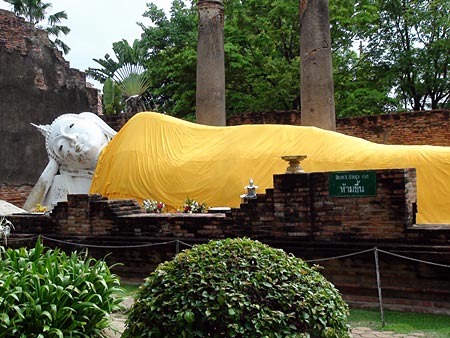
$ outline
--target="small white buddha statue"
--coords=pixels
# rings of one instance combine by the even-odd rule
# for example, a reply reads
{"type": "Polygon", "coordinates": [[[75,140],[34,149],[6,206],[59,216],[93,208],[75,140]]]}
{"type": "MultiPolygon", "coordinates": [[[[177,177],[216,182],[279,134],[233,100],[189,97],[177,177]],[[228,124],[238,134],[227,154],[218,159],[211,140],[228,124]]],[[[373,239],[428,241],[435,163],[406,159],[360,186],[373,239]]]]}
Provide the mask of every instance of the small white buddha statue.
{"type": "Polygon", "coordinates": [[[50,209],[58,202],[67,200],[67,194],[88,194],[99,155],[102,150],[116,133],[112,128],[96,115],[87,112],[78,114],[64,114],[55,119],[51,125],[35,125],[44,136],[49,162],[31,192],[23,207],[26,210],[31,211],[38,203],[50,209]]]}

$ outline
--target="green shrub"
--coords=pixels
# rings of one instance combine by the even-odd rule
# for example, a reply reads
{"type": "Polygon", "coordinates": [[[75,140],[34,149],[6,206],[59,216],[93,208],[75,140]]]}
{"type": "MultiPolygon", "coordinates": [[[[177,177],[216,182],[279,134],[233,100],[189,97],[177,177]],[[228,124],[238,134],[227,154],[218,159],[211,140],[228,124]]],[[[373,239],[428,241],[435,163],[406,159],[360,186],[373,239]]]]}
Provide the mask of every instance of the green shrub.
{"type": "Polygon", "coordinates": [[[99,337],[103,329],[109,326],[109,313],[119,308],[120,298],[112,296],[120,290],[118,278],[112,274],[104,261],[91,259],[85,255],[74,253],[67,255],[58,249],[53,250],[45,248],[39,238],[34,248],[6,249],[0,246],[0,337],[40,337],[44,338],[61,337],[99,337]]]}
{"type": "Polygon", "coordinates": [[[257,241],[246,239],[227,239],[196,246],[179,254],[172,260],[159,265],[157,269],[149,275],[139,290],[127,320],[127,327],[122,337],[308,337],[333,337],[340,338],[349,337],[347,323],[348,307],[337,290],[321,274],[301,260],[278,249],[274,249],[257,241]]]}

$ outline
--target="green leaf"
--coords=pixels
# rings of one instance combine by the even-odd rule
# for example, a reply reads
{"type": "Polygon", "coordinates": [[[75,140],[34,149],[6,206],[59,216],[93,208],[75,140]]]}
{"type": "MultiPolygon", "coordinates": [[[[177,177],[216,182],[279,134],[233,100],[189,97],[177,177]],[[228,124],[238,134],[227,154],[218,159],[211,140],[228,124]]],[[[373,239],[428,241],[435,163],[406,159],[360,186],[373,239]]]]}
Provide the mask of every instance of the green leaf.
{"type": "Polygon", "coordinates": [[[0,321],[3,322],[2,327],[4,327],[3,324],[7,326],[9,326],[10,322],[10,319],[8,314],[6,313],[0,313],[0,321]]]}
{"type": "Polygon", "coordinates": [[[52,320],[53,319],[51,314],[47,311],[43,311],[41,314],[41,316],[44,316],[47,317],[51,322],[52,320]]]}

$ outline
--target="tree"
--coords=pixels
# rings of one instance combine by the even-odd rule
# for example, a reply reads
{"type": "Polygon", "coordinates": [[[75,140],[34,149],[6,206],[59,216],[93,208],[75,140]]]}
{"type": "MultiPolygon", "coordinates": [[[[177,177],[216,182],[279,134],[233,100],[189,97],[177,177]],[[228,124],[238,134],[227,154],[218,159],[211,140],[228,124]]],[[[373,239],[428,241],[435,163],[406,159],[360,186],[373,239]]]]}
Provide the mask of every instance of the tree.
{"type": "Polygon", "coordinates": [[[102,83],[108,78],[113,78],[117,70],[128,64],[129,65],[142,65],[146,59],[147,51],[141,40],[135,39],[131,46],[127,40],[124,39],[120,41],[113,43],[112,49],[113,49],[117,61],[112,58],[109,54],[105,54],[104,59],[94,59],[95,62],[99,64],[102,68],[93,68],[89,67],[86,72],[92,78],[102,83]]]}
{"type": "Polygon", "coordinates": [[[373,29],[364,32],[363,36],[368,43],[364,50],[365,57],[372,66],[377,75],[392,79],[394,92],[404,103],[404,109],[411,108],[415,110],[434,109],[448,107],[450,96],[449,72],[450,64],[450,0],[379,0],[375,1],[378,8],[378,16],[373,23],[373,29]]]}
{"type": "MultiPolygon", "coordinates": [[[[300,26],[298,0],[225,0],[225,23],[224,27],[227,115],[251,111],[266,111],[296,109],[300,107],[299,55],[300,45],[300,26]]],[[[149,4],[149,9],[144,15],[152,20],[152,25],[148,27],[141,25],[143,29],[142,42],[146,45],[149,52],[146,64],[152,80],[151,90],[159,105],[159,110],[181,117],[186,116],[194,117],[197,28],[197,14],[194,1],[185,2],[178,0],[173,2],[170,18],[154,4],[149,4]]],[[[336,84],[336,97],[346,97],[345,101],[337,102],[338,112],[343,111],[347,114],[355,114],[364,111],[372,113],[379,112],[379,105],[368,105],[365,100],[351,98],[351,91],[359,89],[354,83],[355,72],[361,68],[348,66],[350,61],[356,62],[356,53],[351,51],[352,43],[357,33],[354,27],[364,27],[373,10],[370,6],[358,5],[371,0],[360,1],[352,0],[333,0],[330,5],[331,17],[331,30],[333,38],[333,56],[336,79],[343,81],[336,84]],[[350,105],[344,108],[341,103],[350,105]]],[[[390,92],[388,88],[384,93],[374,90],[368,90],[364,97],[370,102],[375,102],[390,92]]],[[[385,88],[374,83],[373,88],[385,88]]]]}
{"type": "MultiPolygon", "coordinates": [[[[450,0],[441,1],[371,0],[329,0],[336,116],[372,115],[414,107],[414,100],[425,107],[449,107],[448,63],[450,22],[447,18],[450,0]],[[409,35],[415,40],[410,49],[402,49],[398,38],[405,32],[393,29],[405,20],[409,23],[416,17],[414,26],[409,25],[409,35]],[[390,5],[403,3],[409,10],[403,14],[400,9],[390,5]],[[355,43],[361,41],[361,48],[355,43]]],[[[223,2],[225,7],[224,41],[225,57],[227,116],[244,112],[298,109],[300,105],[299,57],[300,43],[299,0],[228,0],[223,2]]],[[[143,64],[148,71],[151,84],[152,101],[156,109],[180,117],[195,119],[195,108],[197,29],[198,18],[195,0],[188,1],[174,0],[168,16],[154,4],[149,4],[144,16],[153,21],[150,26],[141,25],[143,32],[140,42],[145,53],[143,64]]]]}
{"type": "Polygon", "coordinates": [[[114,79],[117,83],[125,99],[127,110],[127,112],[134,114],[146,110],[145,99],[144,95],[150,86],[150,82],[147,74],[141,65],[125,64],[115,72],[114,79]]]}
{"type": "Polygon", "coordinates": [[[71,50],[64,42],[58,38],[62,34],[67,35],[70,31],[69,27],[60,25],[61,21],[68,18],[66,12],[62,11],[52,14],[47,17],[47,12],[51,7],[51,3],[45,3],[40,0],[3,0],[12,6],[13,11],[16,15],[20,15],[36,26],[47,18],[47,27],[43,28],[49,35],[49,37],[54,37],[54,39],[50,40],[53,47],[62,49],[63,53],[66,54],[71,50]]]}
{"type": "Polygon", "coordinates": [[[17,15],[21,15],[25,17],[25,19],[35,25],[45,19],[45,14],[47,10],[51,7],[51,3],[44,3],[40,0],[3,0],[8,3],[12,6],[13,12],[17,15]]]}
{"type": "Polygon", "coordinates": [[[399,100],[390,95],[393,82],[391,78],[385,75],[385,71],[375,69],[364,55],[361,41],[369,30],[373,31],[378,15],[378,7],[370,0],[330,0],[330,16],[331,26],[334,88],[335,94],[336,116],[341,117],[363,115],[372,115],[399,110],[399,100]]]}
{"type": "Polygon", "coordinates": [[[120,41],[113,43],[113,50],[117,61],[108,54],[105,54],[105,59],[93,59],[103,68],[88,68],[86,72],[89,76],[104,84],[103,90],[104,94],[103,99],[104,109],[107,114],[115,114],[120,112],[122,108],[122,103],[125,102],[127,112],[135,113],[148,109],[154,109],[152,95],[147,91],[151,84],[149,77],[149,73],[143,65],[146,59],[147,51],[141,40],[135,39],[131,46],[126,39],[120,41]],[[122,95],[117,95],[119,90],[122,95]]]}
{"type": "Polygon", "coordinates": [[[275,110],[298,109],[300,101],[299,64],[299,27],[298,0],[250,0],[244,1],[230,0],[225,3],[225,49],[227,101],[227,113],[231,115],[247,111],[266,111],[275,110]]]}
{"type": "Polygon", "coordinates": [[[68,54],[71,48],[58,37],[62,34],[66,35],[70,32],[70,28],[63,26],[59,25],[62,19],[68,19],[67,15],[64,10],[56,13],[49,16],[48,21],[49,26],[45,29],[50,36],[54,36],[54,41],[51,40],[53,46],[62,49],[64,54],[68,54]]]}
{"type": "Polygon", "coordinates": [[[183,0],[174,0],[172,6],[169,17],[153,3],[148,3],[148,11],[144,12],[144,17],[148,17],[153,23],[148,27],[141,24],[143,30],[142,42],[148,52],[147,59],[145,63],[151,83],[150,91],[152,92],[153,103],[158,111],[170,113],[172,115],[193,120],[195,119],[195,102],[197,47],[197,28],[198,18],[194,0],[188,6],[183,0]]]}

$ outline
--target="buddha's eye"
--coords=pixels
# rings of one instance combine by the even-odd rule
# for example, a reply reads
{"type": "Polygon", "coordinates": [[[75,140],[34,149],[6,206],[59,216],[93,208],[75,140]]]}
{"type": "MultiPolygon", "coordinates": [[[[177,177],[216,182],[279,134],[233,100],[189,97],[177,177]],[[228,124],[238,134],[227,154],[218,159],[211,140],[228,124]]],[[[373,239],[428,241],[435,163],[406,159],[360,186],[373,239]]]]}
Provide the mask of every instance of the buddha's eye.
{"type": "Polygon", "coordinates": [[[73,123],[68,127],[71,128],[74,126],[74,123],[73,123]]]}
{"type": "Polygon", "coordinates": [[[61,151],[63,149],[63,145],[60,145],[59,150],[61,151]]]}

